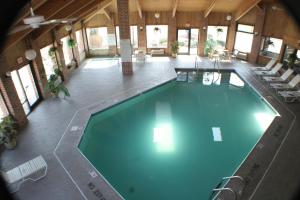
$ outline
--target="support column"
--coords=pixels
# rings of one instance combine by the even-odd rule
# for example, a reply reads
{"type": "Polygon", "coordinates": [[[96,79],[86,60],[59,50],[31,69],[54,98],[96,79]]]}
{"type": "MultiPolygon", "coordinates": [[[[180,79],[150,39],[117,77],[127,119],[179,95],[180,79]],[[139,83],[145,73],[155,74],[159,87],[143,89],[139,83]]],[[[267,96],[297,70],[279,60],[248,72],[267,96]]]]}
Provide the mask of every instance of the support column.
{"type": "MultiPolygon", "coordinates": [[[[80,63],[80,55],[78,47],[78,45],[75,45],[72,50],[74,58],[72,58],[76,60],[76,64],[77,66],[75,67],[78,67],[80,63]]],[[[72,24],[72,29],[69,33],[70,38],[74,39],[75,43],[78,44],[75,31],[74,27],[72,24]]]]}
{"type": "Polygon", "coordinates": [[[68,74],[68,70],[65,64],[64,56],[63,51],[62,43],[57,35],[57,30],[55,29],[53,29],[52,34],[53,39],[54,43],[55,47],[56,45],[57,51],[57,59],[59,67],[60,71],[61,69],[62,75],[62,79],[65,80],[67,79],[68,74]]]}
{"type": "Polygon", "coordinates": [[[172,55],[171,46],[172,43],[177,40],[176,36],[177,32],[177,28],[176,17],[173,17],[172,11],[169,11],[168,14],[169,21],[168,28],[168,46],[167,53],[168,55],[172,55]]]}
{"type": "Polygon", "coordinates": [[[146,30],[145,15],[146,14],[142,13],[142,18],[139,17],[138,20],[138,25],[137,23],[138,27],[137,26],[138,30],[138,45],[139,49],[143,50],[145,54],[146,53],[147,53],[146,36],[146,30]]]}
{"type": "Polygon", "coordinates": [[[263,29],[266,10],[265,7],[261,9],[256,7],[256,17],[254,29],[254,36],[252,45],[251,52],[249,55],[248,60],[250,63],[256,64],[257,62],[260,51],[261,42],[262,38],[262,33],[263,29]]]}
{"type": "Polygon", "coordinates": [[[120,49],[122,66],[122,70],[124,75],[129,75],[133,74],[132,63],[132,49],[130,39],[130,35],[129,16],[129,9],[128,0],[117,0],[118,14],[119,23],[120,39],[120,49]]]}
{"type": "Polygon", "coordinates": [[[32,62],[33,67],[38,83],[38,89],[40,92],[41,96],[45,99],[45,98],[49,97],[49,93],[46,93],[45,91],[45,87],[47,83],[47,78],[45,72],[44,66],[42,61],[42,57],[40,51],[40,49],[37,42],[38,41],[30,40],[31,47],[36,51],[36,57],[32,62]]]}
{"type": "Polygon", "coordinates": [[[202,11],[201,16],[200,25],[199,36],[198,51],[199,56],[205,56],[205,52],[204,52],[206,40],[207,38],[207,18],[204,17],[204,13],[202,11]]]}
{"type": "Polygon", "coordinates": [[[110,17],[110,19],[107,19],[107,29],[109,40],[109,45],[108,43],[109,47],[108,47],[109,49],[109,55],[111,56],[115,56],[117,53],[116,35],[115,22],[115,17],[113,13],[109,13],[110,17]],[[114,40],[114,44],[113,42],[114,40]]]}
{"type": "Polygon", "coordinates": [[[229,52],[233,52],[234,48],[235,38],[236,33],[237,23],[234,19],[232,19],[229,27],[228,36],[226,47],[227,48],[229,52]]]}
{"type": "Polygon", "coordinates": [[[84,45],[85,55],[87,57],[91,56],[90,55],[89,49],[87,36],[86,29],[85,25],[84,24],[83,19],[81,22],[81,26],[83,41],[84,45]]]}
{"type": "Polygon", "coordinates": [[[14,85],[12,78],[2,74],[0,78],[0,88],[3,95],[3,97],[9,112],[16,121],[20,127],[23,127],[27,124],[28,120],[21,103],[14,85]]]}

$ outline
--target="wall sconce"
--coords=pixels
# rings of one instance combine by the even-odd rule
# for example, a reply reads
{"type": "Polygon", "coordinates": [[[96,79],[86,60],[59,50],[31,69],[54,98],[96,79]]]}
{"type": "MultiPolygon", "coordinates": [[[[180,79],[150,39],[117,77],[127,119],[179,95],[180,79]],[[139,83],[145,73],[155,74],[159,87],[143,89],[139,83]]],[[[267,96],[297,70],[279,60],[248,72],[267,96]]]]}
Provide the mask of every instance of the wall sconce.
{"type": "Polygon", "coordinates": [[[206,30],[208,28],[205,26],[204,25],[203,30],[206,30]]]}
{"type": "Polygon", "coordinates": [[[254,35],[257,36],[258,34],[258,32],[254,32],[254,35]]]}
{"type": "Polygon", "coordinates": [[[227,21],[231,21],[232,17],[231,15],[227,15],[226,18],[227,21]]]}
{"type": "Polygon", "coordinates": [[[160,13],[156,12],[154,15],[155,18],[158,19],[160,18],[160,13]]]}
{"type": "Polygon", "coordinates": [[[140,31],[143,31],[143,26],[141,26],[139,27],[140,31]]]}
{"type": "Polygon", "coordinates": [[[69,32],[72,30],[72,26],[69,24],[65,26],[65,30],[69,32]]]}
{"type": "Polygon", "coordinates": [[[33,49],[29,49],[25,51],[25,56],[27,60],[34,60],[36,57],[36,51],[33,49]]]}
{"type": "Polygon", "coordinates": [[[185,27],[189,28],[191,25],[188,21],[185,25],[185,27]]]}
{"type": "Polygon", "coordinates": [[[11,77],[11,72],[6,72],[5,75],[6,79],[7,78],[11,77]]]}

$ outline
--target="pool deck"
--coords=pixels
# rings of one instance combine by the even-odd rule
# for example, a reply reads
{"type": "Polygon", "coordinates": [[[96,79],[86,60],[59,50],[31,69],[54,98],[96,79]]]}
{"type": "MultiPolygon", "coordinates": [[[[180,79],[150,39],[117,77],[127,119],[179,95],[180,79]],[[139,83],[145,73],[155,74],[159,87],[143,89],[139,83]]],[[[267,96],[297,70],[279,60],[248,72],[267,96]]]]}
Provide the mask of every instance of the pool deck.
{"type": "MultiPolygon", "coordinates": [[[[91,180],[95,180],[95,174],[92,169],[86,167],[87,174],[81,173],[78,169],[87,165],[78,163],[72,165],[71,158],[77,155],[67,154],[63,149],[68,146],[73,146],[83,128],[76,123],[76,115],[84,110],[88,109],[90,113],[137,94],[176,77],[175,68],[194,68],[195,56],[181,56],[176,59],[165,57],[148,58],[146,63],[134,63],[134,76],[123,76],[118,61],[103,62],[103,59],[97,58],[85,60],[78,69],[71,74],[71,79],[66,84],[70,91],[72,97],[66,100],[54,99],[48,99],[44,101],[28,116],[29,120],[27,127],[22,130],[18,138],[18,145],[16,149],[11,151],[3,151],[1,157],[1,164],[4,171],[8,170],[39,155],[43,155],[48,165],[48,173],[46,177],[37,182],[25,182],[16,194],[18,199],[52,199],[101,199],[102,195],[95,195],[97,189],[90,185],[91,180]],[[84,185],[86,191],[80,192],[77,185],[84,185]],[[66,136],[74,137],[74,141],[62,139],[66,136]],[[74,170],[69,170],[65,167],[72,166],[74,170]],[[78,179],[84,183],[77,183],[78,179]],[[85,195],[87,190],[90,196],[85,195]],[[72,174],[78,174],[73,178],[72,174]]],[[[295,190],[299,187],[300,175],[299,165],[300,149],[298,142],[300,138],[299,131],[300,103],[286,104],[273,92],[263,85],[249,70],[250,64],[237,61],[233,63],[223,63],[222,68],[228,69],[233,68],[248,82],[258,90],[279,112],[283,117],[272,126],[268,133],[264,135],[261,141],[249,156],[256,160],[250,165],[246,165],[236,172],[245,178],[247,185],[241,199],[289,199],[295,190]],[[277,155],[273,158],[270,154],[277,155]],[[246,191],[255,191],[255,193],[250,192],[246,191]]],[[[198,61],[200,68],[213,68],[210,60],[201,57],[198,61]]],[[[101,191],[106,199],[116,199],[114,191],[108,193],[101,191]]],[[[240,183],[231,181],[232,187],[241,187],[240,183]]],[[[228,193],[218,199],[227,199],[228,193]]]]}

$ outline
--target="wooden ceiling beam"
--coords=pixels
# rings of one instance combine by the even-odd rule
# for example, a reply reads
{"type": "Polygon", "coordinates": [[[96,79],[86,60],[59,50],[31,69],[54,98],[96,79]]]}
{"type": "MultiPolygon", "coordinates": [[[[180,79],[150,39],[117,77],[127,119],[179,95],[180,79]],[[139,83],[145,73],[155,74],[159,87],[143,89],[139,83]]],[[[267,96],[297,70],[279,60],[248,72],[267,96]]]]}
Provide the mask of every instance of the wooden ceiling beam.
{"type": "Polygon", "coordinates": [[[253,8],[259,3],[263,0],[246,0],[242,2],[239,6],[235,14],[235,21],[237,21],[245,15],[253,8]]]}
{"type": "Polygon", "coordinates": [[[137,9],[138,11],[139,16],[142,20],[142,10],[141,5],[139,0],[135,0],[137,9]]]}
{"type": "Polygon", "coordinates": [[[105,0],[98,5],[96,10],[98,11],[94,12],[83,21],[86,22],[90,20],[95,16],[98,14],[103,14],[107,15],[104,13],[104,9],[105,9],[114,1],[110,0],[105,0]]]}
{"type": "Polygon", "coordinates": [[[172,17],[174,18],[176,14],[177,9],[179,1],[180,0],[175,0],[175,2],[172,12],[172,17]]]}
{"type": "Polygon", "coordinates": [[[214,7],[216,3],[216,0],[211,0],[209,7],[204,11],[204,16],[205,18],[210,14],[214,7]]]}
{"type": "MultiPolygon", "coordinates": [[[[56,13],[57,13],[61,11],[70,4],[76,0],[51,0],[46,3],[40,6],[35,12],[35,14],[44,16],[45,20],[49,20],[50,18],[54,18],[56,13]]],[[[9,48],[11,46],[15,44],[24,38],[34,30],[34,29],[29,28],[31,29],[29,29],[12,34],[7,36],[7,37],[4,49],[5,48],[9,48]]]]}
{"type": "Polygon", "coordinates": [[[103,10],[103,14],[108,18],[106,19],[111,20],[111,17],[109,13],[111,13],[105,8],[103,10]]]}
{"type": "MultiPolygon", "coordinates": [[[[76,2],[70,5],[61,11],[56,14],[55,14],[54,18],[60,19],[63,18],[69,18],[78,17],[80,14],[80,12],[84,12],[85,8],[86,10],[88,6],[95,6],[95,4],[98,4],[102,1],[100,0],[76,0],[76,2]]],[[[37,39],[48,32],[56,26],[59,26],[57,25],[48,25],[34,31],[32,35],[32,37],[35,41],[37,39]]]]}

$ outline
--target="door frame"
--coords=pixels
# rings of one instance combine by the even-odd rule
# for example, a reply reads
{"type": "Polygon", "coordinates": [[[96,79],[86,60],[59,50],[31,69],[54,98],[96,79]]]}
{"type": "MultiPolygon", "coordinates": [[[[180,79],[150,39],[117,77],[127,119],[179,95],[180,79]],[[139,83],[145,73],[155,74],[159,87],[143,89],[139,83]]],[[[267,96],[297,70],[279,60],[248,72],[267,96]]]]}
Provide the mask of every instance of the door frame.
{"type": "Polygon", "coordinates": [[[193,28],[177,28],[176,35],[176,39],[178,42],[178,31],[181,30],[188,30],[189,31],[188,36],[188,52],[186,53],[179,53],[178,51],[178,55],[190,55],[190,50],[191,36],[191,29],[193,28]]]}
{"type": "MultiPolygon", "coordinates": [[[[26,114],[28,115],[33,111],[42,100],[41,90],[40,89],[35,72],[33,68],[33,66],[32,61],[27,64],[23,66],[18,69],[16,69],[16,73],[20,82],[23,91],[25,95],[26,99],[24,103],[27,102],[27,103],[29,107],[29,112],[26,114]],[[32,75],[34,85],[35,85],[37,91],[38,97],[38,98],[31,106],[29,103],[28,98],[26,93],[25,88],[22,82],[22,80],[20,76],[19,70],[22,68],[27,66],[28,65],[32,75]]],[[[21,104],[23,105],[22,101],[21,104]]]]}

